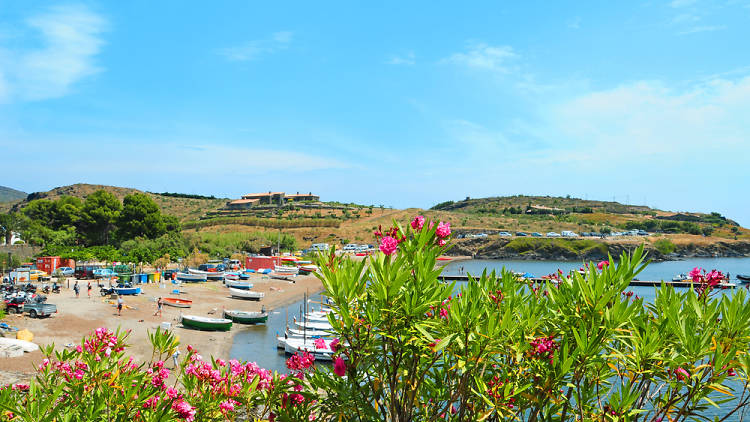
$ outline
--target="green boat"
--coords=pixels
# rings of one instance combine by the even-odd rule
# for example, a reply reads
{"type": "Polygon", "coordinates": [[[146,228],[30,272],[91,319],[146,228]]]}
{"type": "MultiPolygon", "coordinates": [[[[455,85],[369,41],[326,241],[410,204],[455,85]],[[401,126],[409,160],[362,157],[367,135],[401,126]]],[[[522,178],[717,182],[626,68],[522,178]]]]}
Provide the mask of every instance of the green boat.
{"type": "Polygon", "coordinates": [[[228,319],[212,318],[190,315],[182,315],[182,322],[183,326],[200,330],[213,331],[229,331],[232,326],[232,321],[228,319]]]}
{"type": "Polygon", "coordinates": [[[267,321],[269,314],[266,312],[250,312],[235,310],[224,310],[224,317],[238,323],[245,324],[253,324],[264,323],[267,321]]]}

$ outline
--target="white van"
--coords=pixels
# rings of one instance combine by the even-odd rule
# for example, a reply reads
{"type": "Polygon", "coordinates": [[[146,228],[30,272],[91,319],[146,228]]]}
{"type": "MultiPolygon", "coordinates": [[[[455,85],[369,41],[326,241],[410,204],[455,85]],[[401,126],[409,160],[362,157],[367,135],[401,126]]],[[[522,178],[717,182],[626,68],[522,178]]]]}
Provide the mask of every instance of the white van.
{"type": "Polygon", "coordinates": [[[314,251],[316,252],[327,251],[330,249],[330,245],[326,243],[315,243],[317,244],[312,244],[309,249],[309,251],[313,252],[314,251]]]}

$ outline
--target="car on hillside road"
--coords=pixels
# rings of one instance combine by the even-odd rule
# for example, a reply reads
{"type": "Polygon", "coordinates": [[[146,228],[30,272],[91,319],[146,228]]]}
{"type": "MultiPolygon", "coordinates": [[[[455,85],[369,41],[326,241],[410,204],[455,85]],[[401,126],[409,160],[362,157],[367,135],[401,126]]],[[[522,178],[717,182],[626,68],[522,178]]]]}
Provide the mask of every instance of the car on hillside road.
{"type": "Polygon", "coordinates": [[[544,236],[540,233],[538,232],[535,232],[531,233],[531,236],[534,237],[542,237],[544,236]]]}
{"type": "Polygon", "coordinates": [[[546,234],[546,237],[560,237],[562,236],[558,233],[554,232],[550,232],[546,234]]]}
{"type": "Polygon", "coordinates": [[[520,237],[524,237],[529,235],[528,234],[524,232],[516,232],[515,235],[520,237]]]}
{"type": "Polygon", "coordinates": [[[499,232],[498,235],[502,237],[510,237],[512,236],[511,233],[503,231],[504,232],[499,232]]]}

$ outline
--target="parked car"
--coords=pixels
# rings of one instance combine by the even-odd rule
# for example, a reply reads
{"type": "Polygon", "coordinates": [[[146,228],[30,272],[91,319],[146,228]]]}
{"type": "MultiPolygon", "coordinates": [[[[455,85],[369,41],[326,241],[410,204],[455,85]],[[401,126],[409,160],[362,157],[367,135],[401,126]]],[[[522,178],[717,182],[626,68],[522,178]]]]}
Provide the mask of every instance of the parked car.
{"type": "Polygon", "coordinates": [[[545,235],[548,237],[560,237],[562,236],[558,233],[554,232],[550,232],[545,235]]]}
{"type": "Polygon", "coordinates": [[[56,273],[58,270],[62,275],[67,277],[69,276],[73,276],[75,273],[74,269],[70,267],[59,267],[56,269],[56,273]]]}
{"type": "Polygon", "coordinates": [[[528,236],[528,234],[524,232],[516,232],[515,235],[518,236],[522,237],[527,236],[528,236]]]}
{"type": "Polygon", "coordinates": [[[504,232],[499,232],[498,235],[502,237],[508,237],[512,236],[511,233],[503,231],[504,232]]]}
{"type": "Polygon", "coordinates": [[[540,233],[538,232],[535,232],[531,233],[531,236],[534,237],[542,237],[544,236],[540,233]]]}
{"type": "Polygon", "coordinates": [[[94,270],[99,269],[103,267],[102,265],[92,264],[86,264],[82,265],[76,265],[74,275],[78,279],[94,279],[94,270]]]}
{"type": "Polygon", "coordinates": [[[561,234],[562,237],[578,237],[578,234],[574,233],[576,232],[568,231],[562,231],[561,234]]]}
{"type": "Polygon", "coordinates": [[[642,230],[638,230],[637,234],[640,236],[649,236],[649,233],[646,231],[642,230]]]}

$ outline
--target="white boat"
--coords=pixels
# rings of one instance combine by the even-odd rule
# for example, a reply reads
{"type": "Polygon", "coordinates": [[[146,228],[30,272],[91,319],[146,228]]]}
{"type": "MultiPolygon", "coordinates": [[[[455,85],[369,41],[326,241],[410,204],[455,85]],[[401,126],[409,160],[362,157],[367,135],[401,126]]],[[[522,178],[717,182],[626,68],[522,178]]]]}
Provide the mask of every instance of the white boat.
{"type": "Polygon", "coordinates": [[[675,276],[672,279],[673,282],[688,281],[689,281],[692,279],[685,274],[679,274],[675,276]]]}
{"type": "Polygon", "coordinates": [[[239,280],[239,274],[233,273],[225,273],[224,278],[225,281],[235,281],[239,280]]]}
{"type": "Polygon", "coordinates": [[[188,272],[191,274],[201,275],[206,276],[210,273],[209,272],[195,269],[189,267],[188,272]]]}
{"type": "Polygon", "coordinates": [[[230,295],[235,298],[248,299],[259,300],[264,297],[264,293],[254,291],[237,289],[233,288],[229,288],[230,295]]]}
{"type": "Polygon", "coordinates": [[[326,341],[326,348],[317,348],[312,340],[306,342],[302,340],[294,339],[286,339],[284,342],[284,349],[286,353],[291,354],[306,352],[313,354],[316,360],[327,361],[332,360],[332,351],[329,345],[331,341],[326,341]]]}
{"type": "Polygon", "coordinates": [[[326,330],[332,330],[331,324],[327,322],[319,321],[314,322],[312,321],[301,322],[297,321],[295,316],[293,320],[297,328],[303,329],[326,330]]]}
{"type": "Polygon", "coordinates": [[[188,269],[189,274],[201,275],[205,276],[207,280],[223,280],[225,275],[225,272],[217,272],[205,271],[193,269],[188,269]]]}
{"type": "Polygon", "coordinates": [[[291,266],[275,265],[274,269],[276,273],[287,274],[298,274],[299,269],[295,266],[291,266]]]}
{"type": "Polygon", "coordinates": [[[321,337],[328,337],[332,336],[332,332],[325,330],[318,330],[310,329],[308,330],[288,327],[285,332],[291,337],[306,337],[310,338],[321,337]]]}
{"type": "Polygon", "coordinates": [[[183,282],[205,282],[208,280],[207,279],[205,275],[189,273],[177,273],[176,275],[176,279],[183,282]]]}
{"type": "Polygon", "coordinates": [[[288,281],[293,281],[293,277],[296,277],[296,274],[284,273],[279,273],[273,272],[268,274],[270,278],[288,281]]]}
{"type": "Polygon", "coordinates": [[[253,284],[249,282],[243,281],[232,280],[226,279],[225,281],[225,285],[230,288],[240,289],[244,290],[248,290],[252,288],[253,284]]]}

